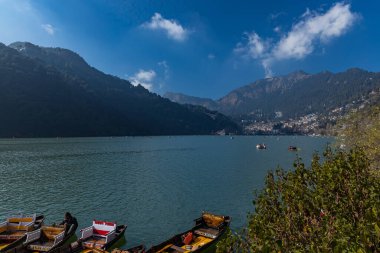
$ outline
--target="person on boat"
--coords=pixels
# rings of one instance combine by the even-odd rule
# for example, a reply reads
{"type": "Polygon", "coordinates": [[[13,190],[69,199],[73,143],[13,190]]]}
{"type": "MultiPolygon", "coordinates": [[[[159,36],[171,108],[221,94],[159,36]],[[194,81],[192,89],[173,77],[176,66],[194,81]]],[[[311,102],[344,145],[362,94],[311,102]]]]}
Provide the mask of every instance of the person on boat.
{"type": "Polygon", "coordinates": [[[70,214],[72,213],[66,212],[65,215],[64,219],[60,224],[60,225],[64,225],[65,227],[66,234],[68,234],[72,231],[77,229],[78,225],[77,219],[70,214]]]}

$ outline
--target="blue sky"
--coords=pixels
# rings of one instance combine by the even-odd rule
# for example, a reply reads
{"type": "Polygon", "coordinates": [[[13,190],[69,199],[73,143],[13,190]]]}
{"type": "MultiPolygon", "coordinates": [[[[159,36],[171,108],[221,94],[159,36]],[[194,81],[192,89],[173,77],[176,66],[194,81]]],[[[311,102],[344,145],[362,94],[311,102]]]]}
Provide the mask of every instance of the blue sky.
{"type": "Polygon", "coordinates": [[[326,70],[338,72],[354,66],[373,71],[380,71],[380,14],[380,1],[364,1],[270,0],[265,1],[243,0],[238,1],[170,0],[54,0],[0,0],[0,42],[7,44],[16,41],[28,41],[38,45],[68,48],[80,54],[91,65],[103,71],[129,80],[135,84],[140,83],[152,91],[161,94],[167,91],[180,92],[190,95],[204,97],[219,98],[236,88],[262,78],[285,74],[297,70],[315,73],[326,70]]]}

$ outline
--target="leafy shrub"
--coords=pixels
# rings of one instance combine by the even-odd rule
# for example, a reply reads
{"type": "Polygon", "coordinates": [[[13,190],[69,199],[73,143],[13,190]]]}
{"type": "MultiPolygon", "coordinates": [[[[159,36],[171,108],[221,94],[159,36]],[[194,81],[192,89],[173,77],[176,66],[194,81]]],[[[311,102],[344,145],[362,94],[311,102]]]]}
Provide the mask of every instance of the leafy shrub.
{"type": "Polygon", "coordinates": [[[338,125],[336,130],[339,137],[339,142],[337,143],[350,148],[357,146],[364,149],[367,156],[370,160],[371,164],[374,168],[380,168],[380,106],[371,106],[355,112],[350,114],[348,117],[340,121],[338,125]]]}
{"type": "Polygon", "coordinates": [[[278,169],[274,172],[269,172],[266,178],[264,188],[256,194],[254,202],[256,212],[248,215],[248,225],[244,230],[238,233],[230,232],[226,239],[218,244],[217,252],[380,252],[380,181],[371,172],[370,163],[362,149],[356,148],[349,151],[333,151],[328,148],[323,155],[323,160],[319,155],[314,155],[310,168],[307,168],[300,158],[294,162],[294,170],[290,171],[278,169]]]}

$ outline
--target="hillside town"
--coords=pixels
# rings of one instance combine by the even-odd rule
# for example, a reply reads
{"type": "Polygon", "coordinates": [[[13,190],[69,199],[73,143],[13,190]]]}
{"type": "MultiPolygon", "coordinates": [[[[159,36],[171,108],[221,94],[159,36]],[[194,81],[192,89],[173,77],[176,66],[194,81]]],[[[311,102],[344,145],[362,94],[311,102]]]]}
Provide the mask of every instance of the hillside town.
{"type": "MultiPolygon", "coordinates": [[[[343,106],[335,108],[327,113],[313,113],[305,115],[295,119],[265,121],[243,120],[241,122],[244,128],[245,134],[268,135],[287,135],[291,134],[306,135],[324,135],[329,134],[332,127],[343,118],[348,115],[364,108],[369,105],[376,104],[379,100],[380,94],[380,90],[374,90],[366,96],[361,97],[361,98],[343,106]]],[[[277,116],[281,112],[276,112],[277,116]]]]}

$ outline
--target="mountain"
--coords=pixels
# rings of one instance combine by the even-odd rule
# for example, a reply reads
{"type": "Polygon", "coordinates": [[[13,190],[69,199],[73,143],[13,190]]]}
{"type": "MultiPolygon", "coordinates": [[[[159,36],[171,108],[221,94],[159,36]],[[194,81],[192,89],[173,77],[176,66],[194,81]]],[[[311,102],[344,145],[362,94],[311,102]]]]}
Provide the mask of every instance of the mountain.
{"type": "Polygon", "coordinates": [[[263,120],[288,119],[301,117],[312,113],[323,114],[340,107],[342,107],[369,95],[371,92],[380,90],[380,73],[370,72],[356,68],[353,68],[341,73],[333,73],[326,71],[315,74],[308,74],[302,71],[293,72],[288,75],[277,77],[258,80],[248,85],[239,88],[232,91],[225,96],[215,101],[203,99],[199,100],[195,98],[182,95],[178,96],[171,94],[167,97],[179,103],[187,103],[200,105],[217,110],[236,119],[263,120]]]}
{"type": "Polygon", "coordinates": [[[202,98],[191,96],[190,96],[180,93],[167,92],[162,96],[174,102],[182,104],[188,104],[202,106],[207,108],[211,110],[217,110],[218,108],[218,103],[215,101],[211,99],[207,98],[202,98]]]}
{"type": "Polygon", "coordinates": [[[198,106],[185,106],[177,104],[148,91],[141,86],[136,87],[127,81],[104,73],[88,65],[82,57],[68,49],[39,47],[30,43],[18,42],[7,46],[0,43],[0,117],[3,122],[0,126],[0,137],[41,137],[64,136],[109,136],[132,135],[168,135],[191,134],[211,134],[221,131],[239,133],[240,129],[238,125],[225,116],[217,112],[208,110],[198,106]]]}

